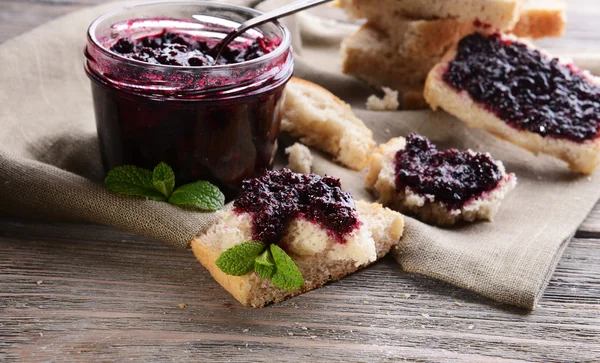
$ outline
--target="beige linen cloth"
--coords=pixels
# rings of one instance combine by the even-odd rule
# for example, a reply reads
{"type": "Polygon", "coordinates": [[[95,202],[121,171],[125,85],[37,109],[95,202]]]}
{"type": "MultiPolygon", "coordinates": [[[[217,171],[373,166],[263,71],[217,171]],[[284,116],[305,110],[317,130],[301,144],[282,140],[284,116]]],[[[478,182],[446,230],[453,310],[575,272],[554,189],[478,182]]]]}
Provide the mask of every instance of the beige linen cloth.
{"type": "MultiPolygon", "coordinates": [[[[588,177],[570,173],[564,164],[547,156],[536,156],[478,130],[468,129],[458,120],[442,112],[372,112],[364,109],[365,99],[372,91],[355,80],[340,74],[339,40],[354,30],[352,25],[335,24],[304,14],[286,21],[293,31],[296,56],[296,75],[321,84],[354,106],[356,112],[373,131],[377,142],[382,143],[393,137],[415,132],[422,133],[442,147],[470,148],[490,152],[505,163],[507,170],[518,175],[518,186],[505,200],[494,222],[475,223],[448,229],[436,228],[407,217],[406,232],[400,243],[399,263],[405,271],[430,276],[476,292],[501,302],[532,309],[541,295],[568,241],[600,196],[599,175],[588,177]]],[[[185,248],[194,234],[208,226],[215,217],[211,214],[186,211],[163,203],[119,196],[104,189],[101,183],[103,175],[97,143],[89,82],[83,70],[83,51],[87,27],[94,18],[124,3],[112,3],[76,12],[41,26],[0,46],[0,214],[65,221],[98,223],[158,239],[174,247],[185,248]]],[[[341,168],[318,152],[313,172],[341,177],[343,187],[359,199],[374,200],[363,186],[364,174],[341,168]]],[[[270,1],[261,5],[264,9],[278,4],[270,1]]],[[[598,62],[588,61],[586,65],[599,66],[598,62]]]]}

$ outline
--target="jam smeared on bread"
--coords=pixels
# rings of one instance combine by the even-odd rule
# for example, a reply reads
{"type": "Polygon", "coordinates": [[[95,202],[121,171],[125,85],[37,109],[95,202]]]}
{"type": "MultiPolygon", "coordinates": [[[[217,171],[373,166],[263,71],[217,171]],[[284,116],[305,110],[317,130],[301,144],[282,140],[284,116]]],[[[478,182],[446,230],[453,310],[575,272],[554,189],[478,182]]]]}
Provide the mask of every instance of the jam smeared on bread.
{"type": "Polygon", "coordinates": [[[400,191],[407,187],[411,188],[414,192],[424,195],[433,195],[436,200],[444,203],[451,208],[460,208],[467,202],[495,188],[502,179],[502,175],[495,161],[488,155],[481,153],[465,152],[454,149],[449,149],[445,151],[439,151],[428,139],[423,136],[414,133],[407,136],[405,148],[397,152],[395,157],[396,177],[396,189],[400,191]]]}
{"type": "Polygon", "coordinates": [[[349,193],[342,191],[339,179],[327,176],[323,177],[313,174],[300,174],[294,173],[288,169],[268,171],[262,176],[244,181],[241,192],[233,204],[236,212],[247,212],[253,216],[253,238],[268,243],[278,243],[284,235],[287,224],[295,218],[301,218],[322,225],[336,241],[343,243],[345,235],[353,231],[360,224],[353,199],[349,193]]]}
{"type": "Polygon", "coordinates": [[[450,63],[443,75],[443,80],[455,89],[468,92],[472,99],[482,105],[513,128],[529,131],[540,135],[580,142],[597,138],[599,133],[600,113],[600,88],[588,80],[577,67],[561,65],[558,60],[550,58],[535,49],[530,48],[526,44],[502,38],[500,34],[484,35],[476,33],[463,38],[458,44],[456,57],[450,63]]]}
{"type": "MultiPolygon", "coordinates": [[[[119,39],[110,49],[114,52],[128,58],[153,64],[158,64],[178,66],[199,66],[212,65],[214,60],[210,52],[217,42],[179,32],[175,32],[164,29],[162,32],[133,40],[126,37],[119,39]]],[[[258,38],[253,42],[241,45],[237,44],[228,45],[218,60],[216,64],[231,64],[243,62],[258,58],[272,51],[277,45],[264,38],[258,38]]]]}

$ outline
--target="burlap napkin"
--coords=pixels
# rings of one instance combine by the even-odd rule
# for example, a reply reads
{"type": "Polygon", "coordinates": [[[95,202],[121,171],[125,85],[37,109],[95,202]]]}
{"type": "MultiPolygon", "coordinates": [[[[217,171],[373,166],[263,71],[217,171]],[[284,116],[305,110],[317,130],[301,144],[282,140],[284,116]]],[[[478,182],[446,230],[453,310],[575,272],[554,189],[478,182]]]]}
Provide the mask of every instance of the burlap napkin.
{"type": "MultiPolygon", "coordinates": [[[[296,75],[321,84],[355,106],[356,112],[373,131],[377,142],[414,131],[424,134],[443,147],[469,148],[490,152],[518,176],[519,184],[505,201],[494,222],[470,224],[450,229],[436,228],[408,218],[398,260],[404,270],[437,278],[503,302],[532,309],[543,291],[569,239],[600,196],[598,177],[579,176],[569,172],[562,163],[545,156],[537,157],[481,131],[466,128],[462,123],[442,112],[372,112],[364,109],[364,103],[371,90],[353,79],[339,74],[339,40],[353,29],[353,25],[337,25],[306,14],[286,21],[295,36],[296,75]]],[[[192,236],[210,224],[213,219],[211,214],[185,211],[162,203],[118,196],[103,189],[100,183],[103,177],[97,144],[89,83],[82,67],[86,28],[96,16],[124,4],[113,3],[77,12],[53,21],[0,45],[0,214],[66,221],[99,223],[155,238],[175,247],[185,248],[192,236]]],[[[356,199],[374,199],[363,187],[364,173],[357,173],[338,166],[316,152],[314,172],[340,177],[345,189],[353,193],[356,199]]],[[[582,59],[587,66],[599,67],[598,56],[582,59]]],[[[270,0],[261,6],[268,8],[278,4],[270,0]]]]}

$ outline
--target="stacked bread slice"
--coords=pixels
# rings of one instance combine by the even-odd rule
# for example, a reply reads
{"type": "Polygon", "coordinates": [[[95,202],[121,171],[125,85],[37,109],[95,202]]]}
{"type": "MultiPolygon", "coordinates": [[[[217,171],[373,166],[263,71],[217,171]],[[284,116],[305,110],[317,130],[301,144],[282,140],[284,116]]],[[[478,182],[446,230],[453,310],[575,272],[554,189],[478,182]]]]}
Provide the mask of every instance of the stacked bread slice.
{"type": "Polygon", "coordinates": [[[540,38],[545,37],[558,37],[563,34],[566,22],[565,14],[566,2],[562,0],[477,0],[457,1],[439,0],[417,1],[385,0],[338,0],[337,5],[344,8],[352,18],[366,19],[366,23],[354,34],[347,38],[342,44],[343,62],[343,72],[356,77],[378,88],[386,86],[400,92],[400,100],[405,109],[417,109],[426,107],[423,95],[423,88],[428,72],[461,38],[479,28],[492,29],[512,33],[520,37],[540,38]]]}

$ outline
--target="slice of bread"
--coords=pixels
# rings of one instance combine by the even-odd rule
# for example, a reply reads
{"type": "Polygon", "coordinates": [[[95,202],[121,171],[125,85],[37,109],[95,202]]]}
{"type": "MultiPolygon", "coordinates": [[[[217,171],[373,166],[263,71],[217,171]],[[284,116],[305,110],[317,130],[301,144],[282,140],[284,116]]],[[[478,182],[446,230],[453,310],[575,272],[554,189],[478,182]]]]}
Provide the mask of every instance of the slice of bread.
{"type": "MultiPolygon", "coordinates": [[[[377,23],[377,19],[372,19],[357,32],[344,40],[342,44],[343,63],[342,68],[343,72],[356,77],[376,88],[387,87],[400,91],[400,100],[404,109],[413,109],[426,108],[427,104],[423,97],[423,88],[427,75],[435,63],[439,61],[447,51],[463,37],[477,29],[472,22],[461,22],[452,19],[438,20],[410,20],[386,17],[384,22],[377,23]]],[[[561,0],[547,1],[531,0],[525,2],[519,21],[512,32],[518,36],[536,38],[562,36],[566,23],[566,3],[561,0]]]]}
{"type": "MultiPolygon", "coordinates": [[[[431,71],[427,78],[424,93],[425,98],[433,110],[441,108],[464,122],[471,127],[483,129],[499,137],[537,154],[542,153],[550,155],[567,162],[571,170],[587,174],[592,173],[600,163],[600,138],[580,142],[550,137],[544,137],[536,133],[512,127],[472,99],[467,92],[459,92],[444,81],[442,77],[450,62],[455,58],[457,51],[455,46],[431,71]]],[[[511,35],[502,35],[506,41],[525,43],[529,48],[534,48],[532,44],[526,43],[511,35]]],[[[588,74],[586,78],[593,83],[600,84],[598,79],[588,74]]],[[[567,67],[575,67],[567,63],[567,67]]]]}
{"type": "Polygon", "coordinates": [[[354,170],[363,170],[368,163],[370,153],[375,146],[371,130],[354,114],[350,106],[327,90],[313,83],[294,77],[287,83],[285,101],[283,108],[282,130],[288,132],[293,136],[299,138],[302,143],[317,148],[334,156],[336,161],[354,170]]]}
{"type": "Polygon", "coordinates": [[[401,136],[390,140],[386,143],[379,146],[373,153],[365,181],[365,185],[377,195],[380,203],[402,213],[414,215],[424,222],[444,226],[449,226],[461,221],[471,222],[477,220],[492,220],[506,194],[516,186],[516,177],[512,174],[507,174],[501,161],[495,161],[502,175],[502,178],[495,189],[475,199],[468,202],[459,209],[449,209],[445,204],[435,200],[435,196],[419,194],[407,187],[403,190],[397,190],[396,185],[395,156],[398,151],[405,148],[406,140],[401,136]]]}
{"type": "Polygon", "coordinates": [[[395,48],[392,41],[386,33],[368,25],[364,25],[357,33],[345,39],[342,43],[343,62],[342,67],[342,72],[356,77],[376,88],[388,87],[399,92],[398,99],[403,109],[414,109],[425,108],[426,104],[422,96],[422,90],[427,74],[439,59],[433,58],[429,59],[409,56],[401,49],[395,48]]]}
{"type": "Polygon", "coordinates": [[[426,20],[441,19],[453,19],[463,22],[472,22],[476,20],[502,30],[511,29],[517,22],[521,5],[520,0],[464,0],[460,1],[438,0],[337,0],[336,5],[346,9],[353,18],[365,18],[378,24],[393,23],[400,18],[426,20]]]}
{"type": "Polygon", "coordinates": [[[309,174],[311,171],[313,160],[313,158],[309,148],[302,144],[298,143],[294,143],[293,145],[285,149],[285,153],[289,155],[288,158],[288,167],[293,171],[297,173],[305,174],[309,174]]]}
{"type": "Polygon", "coordinates": [[[191,242],[193,252],[204,267],[208,269],[214,279],[218,282],[244,306],[261,307],[272,302],[279,302],[291,297],[319,287],[328,282],[337,280],[366,266],[386,255],[399,240],[403,232],[404,222],[402,215],[378,204],[359,201],[355,205],[362,225],[346,237],[343,244],[332,239],[325,230],[318,225],[302,219],[293,220],[286,230],[286,235],[278,245],[290,255],[302,274],[305,282],[304,286],[294,291],[287,291],[276,288],[269,279],[261,279],[254,271],[242,276],[231,276],[224,273],[216,266],[215,262],[222,252],[236,245],[252,239],[251,225],[252,217],[245,213],[237,213],[229,209],[219,212],[219,221],[191,242]]]}

